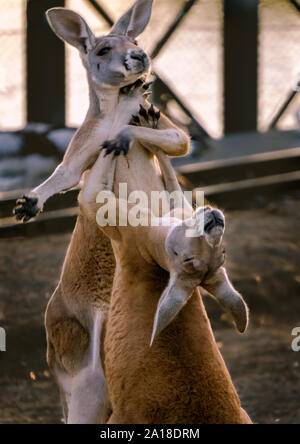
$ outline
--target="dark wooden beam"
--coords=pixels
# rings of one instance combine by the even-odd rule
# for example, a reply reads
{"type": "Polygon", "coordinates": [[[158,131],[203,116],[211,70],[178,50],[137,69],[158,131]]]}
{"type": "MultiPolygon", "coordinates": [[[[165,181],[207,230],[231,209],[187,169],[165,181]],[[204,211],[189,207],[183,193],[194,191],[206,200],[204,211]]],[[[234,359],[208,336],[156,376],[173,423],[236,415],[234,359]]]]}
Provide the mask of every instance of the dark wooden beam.
{"type": "Polygon", "coordinates": [[[230,133],[257,130],[258,90],[258,8],[259,0],[224,0],[224,108],[224,125],[225,133],[230,133]]]}
{"type": "Polygon", "coordinates": [[[45,15],[46,10],[53,7],[65,7],[65,0],[27,0],[27,122],[40,122],[52,124],[56,126],[65,126],[65,50],[64,45],[54,34],[47,22],[45,15]]]}
{"type": "Polygon", "coordinates": [[[68,216],[69,215],[60,217],[46,219],[38,219],[33,222],[25,224],[19,224],[2,227],[0,227],[0,239],[6,239],[18,237],[24,238],[25,237],[29,237],[31,238],[45,235],[58,234],[71,233],[75,226],[77,216],[74,215],[68,216]]]}

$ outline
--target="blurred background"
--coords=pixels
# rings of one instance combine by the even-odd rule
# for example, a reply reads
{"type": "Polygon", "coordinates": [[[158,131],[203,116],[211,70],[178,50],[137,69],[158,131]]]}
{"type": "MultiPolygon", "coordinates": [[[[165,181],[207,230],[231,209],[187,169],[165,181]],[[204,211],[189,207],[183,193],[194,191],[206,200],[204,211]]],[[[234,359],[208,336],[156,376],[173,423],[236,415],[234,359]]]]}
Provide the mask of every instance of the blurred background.
{"type": "MultiPolygon", "coordinates": [[[[244,336],[238,336],[232,328],[230,321],[209,299],[205,299],[217,340],[245,407],[257,423],[300,423],[300,355],[291,351],[292,329],[300,325],[300,235],[300,0],[155,0],[151,22],[139,43],[152,56],[154,82],[151,100],[177,124],[189,132],[192,140],[192,153],[183,159],[173,159],[182,186],[189,190],[200,188],[210,201],[226,210],[228,219],[226,239],[230,275],[250,305],[252,316],[250,331],[244,336]]],[[[132,4],[130,0],[6,0],[0,4],[0,324],[7,332],[7,353],[0,353],[0,423],[52,423],[61,421],[58,393],[45,363],[45,344],[43,316],[46,304],[58,281],[61,267],[77,214],[77,190],[50,199],[42,216],[25,225],[17,223],[11,216],[16,198],[45,179],[59,163],[74,132],[84,119],[88,106],[88,95],[86,77],[76,50],[63,44],[50,30],[44,14],[49,7],[62,6],[75,10],[85,18],[97,35],[106,34],[115,20],[132,4]]]]}

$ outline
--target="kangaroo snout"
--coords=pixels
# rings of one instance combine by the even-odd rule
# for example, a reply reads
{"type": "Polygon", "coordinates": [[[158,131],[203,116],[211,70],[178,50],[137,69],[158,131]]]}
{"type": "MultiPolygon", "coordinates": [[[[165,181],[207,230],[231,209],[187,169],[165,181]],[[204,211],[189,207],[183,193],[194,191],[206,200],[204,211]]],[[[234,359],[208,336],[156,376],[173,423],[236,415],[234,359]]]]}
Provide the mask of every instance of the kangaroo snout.
{"type": "Polygon", "coordinates": [[[127,71],[134,71],[138,73],[140,72],[144,72],[148,70],[150,66],[150,61],[146,53],[142,50],[135,50],[129,49],[126,56],[124,64],[127,71]]]}
{"type": "Polygon", "coordinates": [[[225,220],[224,216],[221,211],[217,210],[211,210],[205,209],[205,219],[204,217],[205,224],[204,229],[206,233],[209,233],[212,229],[216,227],[220,227],[222,229],[226,228],[225,227],[225,220]]]}
{"type": "Polygon", "coordinates": [[[141,51],[139,52],[132,52],[131,50],[130,56],[132,59],[137,60],[144,64],[145,60],[146,58],[147,60],[147,57],[145,53],[141,51]]]}

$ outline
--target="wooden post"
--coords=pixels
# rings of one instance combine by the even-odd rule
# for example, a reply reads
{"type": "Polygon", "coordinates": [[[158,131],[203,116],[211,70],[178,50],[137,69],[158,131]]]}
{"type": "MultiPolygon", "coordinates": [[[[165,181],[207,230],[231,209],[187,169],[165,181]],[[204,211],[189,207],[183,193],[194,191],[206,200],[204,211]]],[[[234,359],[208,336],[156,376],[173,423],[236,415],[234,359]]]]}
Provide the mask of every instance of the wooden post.
{"type": "Polygon", "coordinates": [[[224,0],[224,86],[225,90],[224,97],[225,104],[224,119],[224,125],[225,133],[230,133],[246,131],[252,131],[257,129],[258,93],[258,8],[259,0],[224,0]]]}
{"type": "Polygon", "coordinates": [[[65,126],[65,50],[64,45],[54,34],[49,26],[45,16],[45,11],[50,8],[55,7],[65,7],[65,0],[27,0],[27,122],[41,122],[60,126],[65,126]]]}

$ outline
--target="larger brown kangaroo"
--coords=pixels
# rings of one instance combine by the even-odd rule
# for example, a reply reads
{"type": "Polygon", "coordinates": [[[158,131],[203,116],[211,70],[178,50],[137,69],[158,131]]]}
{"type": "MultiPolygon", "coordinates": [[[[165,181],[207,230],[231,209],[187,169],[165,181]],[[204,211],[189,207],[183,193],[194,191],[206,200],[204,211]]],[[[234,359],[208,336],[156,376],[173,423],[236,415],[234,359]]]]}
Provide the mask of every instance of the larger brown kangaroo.
{"type": "MultiPolygon", "coordinates": [[[[224,268],[224,250],[222,246],[222,239],[225,226],[225,219],[222,213],[209,207],[201,207],[194,213],[191,207],[186,211],[184,220],[180,220],[177,215],[182,212],[182,208],[175,208],[167,222],[167,215],[156,217],[149,209],[138,204],[139,216],[143,222],[139,227],[133,222],[131,211],[136,214],[136,205],[115,196],[116,187],[111,179],[116,172],[116,184],[121,176],[114,159],[101,154],[88,176],[84,189],[80,194],[79,200],[83,213],[92,221],[97,220],[100,229],[111,238],[117,264],[104,342],[104,359],[108,390],[112,405],[112,413],[108,423],[118,424],[250,424],[251,420],[241,407],[239,399],[215,342],[198,289],[200,285],[208,290],[217,301],[232,314],[238,328],[241,332],[245,331],[248,321],[248,311],[242,297],[233,287],[224,268]],[[104,201],[101,189],[110,201],[110,208],[116,207],[116,211],[110,211],[104,201]],[[115,214],[121,223],[114,224],[115,214]]],[[[165,156],[157,146],[157,154],[160,159],[165,156]]],[[[131,149],[134,156],[134,144],[131,149]]],[[[170,166],[169,176],[173,171],[170,166]]],[[[166,169],[168,163],[163,162],[166,169]]]]}

